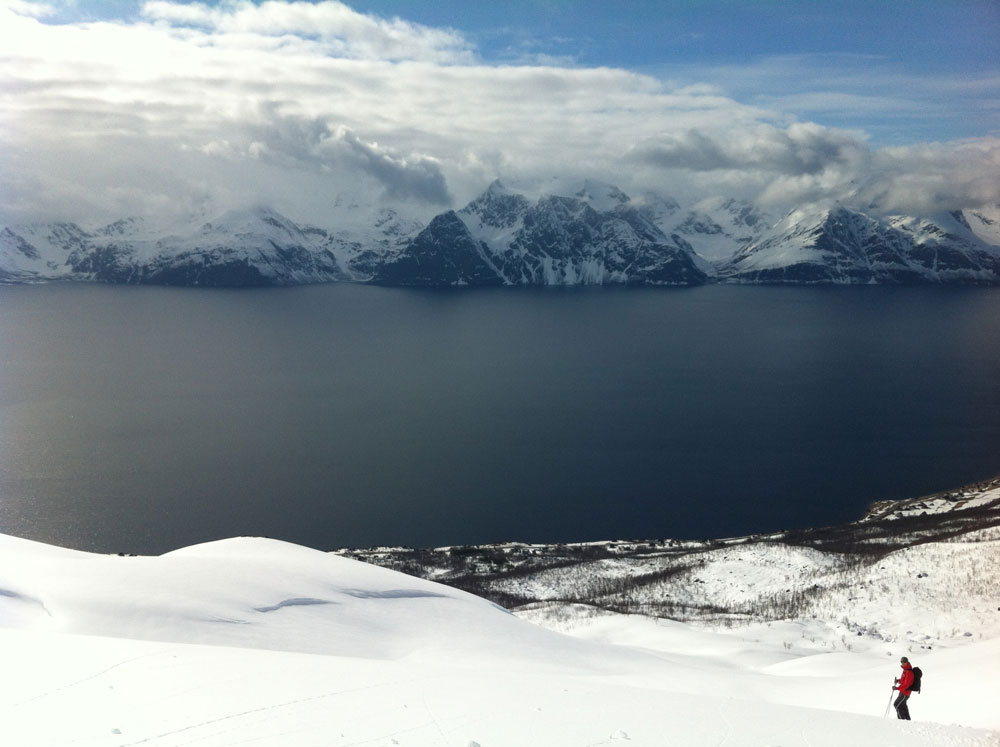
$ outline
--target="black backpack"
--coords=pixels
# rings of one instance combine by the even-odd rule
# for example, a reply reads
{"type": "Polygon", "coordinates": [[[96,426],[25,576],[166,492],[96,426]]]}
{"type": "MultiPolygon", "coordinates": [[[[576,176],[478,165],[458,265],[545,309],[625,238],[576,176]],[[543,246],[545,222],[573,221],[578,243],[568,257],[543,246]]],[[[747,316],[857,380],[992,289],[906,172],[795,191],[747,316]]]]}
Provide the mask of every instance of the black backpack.
{"type": "Polygon", "coordinates": [[[911,692],[919,693],[921,689],[922,670],[918,667],[912,667],[913,680],[910,688],[911,692]]]}

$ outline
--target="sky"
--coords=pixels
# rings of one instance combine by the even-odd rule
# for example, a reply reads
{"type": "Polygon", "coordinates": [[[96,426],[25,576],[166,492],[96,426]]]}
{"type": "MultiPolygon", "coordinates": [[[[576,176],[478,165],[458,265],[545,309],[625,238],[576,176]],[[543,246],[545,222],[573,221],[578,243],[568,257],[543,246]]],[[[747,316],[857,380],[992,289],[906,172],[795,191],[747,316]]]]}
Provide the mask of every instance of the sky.
{"type": "Polygon", "coordinates": [[[686,202],[714,195],[745,197],[774,210],[809,202],[843,201],[875,211],[916,213],[971,208],[1000,202],[1000,4],[992,0],[912,0],[893,2],[762,0],[623,0],[616,2],[529,0],[490,3],[372,0],[179,2],[174,0],[0,0],[0,224],[57,219],[93,224],[132,215],[179,218],[266,203],[293,218],[325,225],[336,202],[393,203],[423,217],[466,204],[496,178],[539,185],[554,176],[607,180],[636,195],[650,189],[686,202]]]}

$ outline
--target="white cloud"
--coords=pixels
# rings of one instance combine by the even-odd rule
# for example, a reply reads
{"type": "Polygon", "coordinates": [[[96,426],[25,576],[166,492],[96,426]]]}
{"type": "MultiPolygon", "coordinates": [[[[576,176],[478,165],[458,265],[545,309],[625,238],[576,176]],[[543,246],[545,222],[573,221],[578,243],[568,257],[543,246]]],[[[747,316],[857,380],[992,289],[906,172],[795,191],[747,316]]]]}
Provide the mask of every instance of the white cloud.
{"type": "Polygon", "coordinates": [[[54,7],[46,3],[42,3],[30,2],[26,0],[0,0],[0,9],[6,9],[15,14],[35,18],[42,18],[53,15],[56,11],[54,7]]]}
{"type": "Polygon", "coordinates": [[[629,155],[630,162],[663,169],[701,173],[690,181],[708,189],[713,182],[738,189],[752,187],[761,203],[782,206],[796,203],[839,200],[885,213],[935,212],[977,205],[1000,204],[1000,138],[982,138],[952,143],[932,143],[871,149],[863,135],[805,123],[794,123],[784,128],[764,124],[737,130],[704,129],[668,134],[638,144],[629,155]]]}
{"type": "Polygon", "coordinates": [[[883,149],[874,154],[873,167],[867,180],[858,190],[859,198],[887,212],[905,212],[936,211],[960,206],[1000,204],[1000,138],[988,137],[973,140],[944,144],[924,144],[883,149]]]}
{"type": "Polygon", "coordinates": [[[446,63],[468,62],[473,59],[473,47],[459,32],[431,28],[397,19],[387,20],[359,13],[342,3],[332,0],[315,3],[302,1],[290,2],[267,1],[257,4],[244,0],[214,7],[203,3],[181,3],[162,0],[152,0],[141,7],[143,16],[155,21],[199,27],[214,33],[226,35],[298,36],[317,37],[342,56],[361,59],[412,59],[446,63]]]}
{"type": "Polygon", "coordinates": [[[0,221],[29,217],[115,218],[127,213],[182,211],[206,202],[226,208],[242,202],[266,202],[296,218],[319,222],[338,194],[363,192],[408,200],[427,213],[470,199],[496,176],[539,178],[568,173],[614,181],[627,190],[656,188],[682,198],[723,191],[782,203],[855,194],[883,205],[915,204],[943,208],[998,200],[991,185],[999,183],[995,141],[874,150],[863,134],[794,120],[775,106],[750,106],[727,97],[717,81],[669,86],[657,78],[619,69],[530,65],[488,65],[476,60],[474,46],[458,33],[360,14],[340,2],[231,2],[220,5],[146,2],[142,21],[49,25],[7,4],[0,7],[0,221]]]}

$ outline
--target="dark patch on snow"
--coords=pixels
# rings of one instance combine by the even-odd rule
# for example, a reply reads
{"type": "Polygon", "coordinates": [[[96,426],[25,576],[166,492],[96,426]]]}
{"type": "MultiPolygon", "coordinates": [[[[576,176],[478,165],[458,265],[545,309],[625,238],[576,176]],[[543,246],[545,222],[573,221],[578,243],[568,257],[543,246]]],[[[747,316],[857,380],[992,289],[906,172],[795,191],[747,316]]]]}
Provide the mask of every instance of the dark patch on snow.
{"type": "Polygon", "coordinates": [[[335,604],[335,602],[312,598],[294,598],[285,600],[274,605],[259,607],[254,607],[255,611],[265,613],[270,612],[289,607],[302,606],[309,606],[335,604]]]}
{"type": "Polygon", "coordinates": [[[30,604],[38,605],[50,618],[52,615],[41,600],[10,590],[0,588],[0,597],[5,597],[30,604]]]}
{"type": "Polygon", "coordinates": [[[424,598],[444,598],[446,595],[440,593],[406,589],[395,589],[393,590],[378,591],[364,590],[345,590],[344,593],[351,597],[363,599],[401,599],[424,598]]]}

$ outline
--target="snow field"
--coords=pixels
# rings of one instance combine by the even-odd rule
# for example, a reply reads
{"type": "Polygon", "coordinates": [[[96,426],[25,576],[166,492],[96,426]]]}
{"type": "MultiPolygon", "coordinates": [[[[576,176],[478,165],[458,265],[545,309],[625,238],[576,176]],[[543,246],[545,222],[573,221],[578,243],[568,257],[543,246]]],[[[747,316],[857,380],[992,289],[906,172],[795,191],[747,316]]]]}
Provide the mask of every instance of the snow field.
{"type": "MultiPolygon", "coordinates": [[[[0,683],[0,741],[5,745],[211,746],[232,745],[382,745],[480,747],[535,745],[768,745],[786,747],[829,745],[999,745],[998,688],[991,673],[1000,653],[1000,639],[977,637],[912,657],[927,673],[927,692],[911,701],[915,723],[881,718],[903,646],[873,639],[865,650],[831,652],[824,645],[842,632],[834,621],[810,620],[726,629],[553,605],[570,636],[541,628],[465,592],[355,561],[273,540],[240,538],[194,546],[158,557],[104,556],[65,550],[0,534],[0,653],[6,665],[0,683]]],[[[802,563],[809,554],[789,553],[778,565],[802,563]]]]}
{"type": "Polygon", "coordinates": [[[461,663],[411,663],[116,639],[2,631],[0,645],[10,666],[2,692],[5,735],[22,747],[63,744],[108,745],[416,745],[648,745],[847,745],[997,745],[997,733],[921,722],[903,723],[893,720],[759,702],[738,683],[717,677],[718,694],[672,693],[599,675],[574,675],[533,670],[492,672],[475,659],[461,663]]]}

